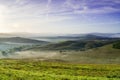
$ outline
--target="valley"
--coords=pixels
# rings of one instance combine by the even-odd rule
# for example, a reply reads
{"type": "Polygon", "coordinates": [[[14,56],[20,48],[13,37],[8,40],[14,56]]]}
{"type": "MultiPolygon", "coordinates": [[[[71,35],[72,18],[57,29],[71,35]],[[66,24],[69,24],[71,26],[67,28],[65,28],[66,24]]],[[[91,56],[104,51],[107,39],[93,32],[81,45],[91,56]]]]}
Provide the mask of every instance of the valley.
{"type": "Polygon", "coordinates": [[[49,40],[43,40],[41,39],[39,40],[35,38],[31,37],[27,38],[21,37],[7,37],[5,38],[1,37],[0,40],[0,79],[3,80],[9,80],[7,79],[16,80],[66,80],[119,80],[120,76],[119,77],[120,71],[120,64],[119,66],[120,60],[120,48],[119,50],[120,43],[120,39],[118,38],[111,38],[98,36],[90,35],[85,35],[87,36],[77,37],[72,37],[64,36],[64,39],[60,37],[58,38],[50,38],[52,39],[51,41],[49,36],[49,40]]]}
{"type": "MultiPolygon", "coordinates": [[[[57,42],[45,41],[28,38],[17,37],[5,38],[0,38],[1,45],[0,46],[1,52],[0,57],[3,58],[21,59],[35,59],[47,61],[61,61],[70,63],[70,62],[74,63],[99,64],[119,64],[120,62],[120,58],[119,60],[120,54],[119,55],[120,49],[114,48],[114,44],[118,44],[120,40],[119,38],[111,38],[91,35],[89,34],[83,36],[83,35],[79,37],[75,37],[69,36],[69,40],[65,41],[65,40],[57,42]],[[74,40],[71,40],[71,38],[73,39],[74,37],[74,40]],[[78,39],[75,39],[76,38],[78,39]]],[[[63,37],[68,39],[68,36],[65,36],[63,37]]],[[[50,38],[56,40],[57,39],[52,37],[50,38]]],[[[58,37],[60,38],[56,38],[58,39],[62,38],[60,37],[58,37]]],[[[47,37],[49,38],[51,37],[47,37]]]]}

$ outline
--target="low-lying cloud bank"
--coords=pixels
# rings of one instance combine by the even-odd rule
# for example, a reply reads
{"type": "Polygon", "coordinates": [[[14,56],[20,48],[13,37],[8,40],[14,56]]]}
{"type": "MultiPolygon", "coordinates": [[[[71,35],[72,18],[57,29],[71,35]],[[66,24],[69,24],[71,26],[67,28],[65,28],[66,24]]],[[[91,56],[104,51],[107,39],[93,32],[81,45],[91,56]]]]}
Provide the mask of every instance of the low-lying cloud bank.
{"type": "Polygon", "coordinates": [[[16,59],[29,58],[50,58],[48,59],[53,58],[60,56],[60,53],[56,51],[52,52],[53,51],[22,51],[20,52],[16,52],[12,54],[4,55],[0,54],[0,58],[2,59],[3,58],[9,58],[16,59]]]}

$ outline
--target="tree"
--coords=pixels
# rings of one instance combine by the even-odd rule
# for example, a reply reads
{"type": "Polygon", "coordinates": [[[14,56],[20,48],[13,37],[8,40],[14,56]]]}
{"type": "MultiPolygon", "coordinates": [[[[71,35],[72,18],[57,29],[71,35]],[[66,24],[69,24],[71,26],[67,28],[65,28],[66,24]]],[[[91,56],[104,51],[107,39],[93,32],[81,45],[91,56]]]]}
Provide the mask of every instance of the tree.
{"type": "Polygon", "coordinates": [[[7,56],[7,52],[3,51],[1,51],[1,52],[3,56],[7,56]]]}

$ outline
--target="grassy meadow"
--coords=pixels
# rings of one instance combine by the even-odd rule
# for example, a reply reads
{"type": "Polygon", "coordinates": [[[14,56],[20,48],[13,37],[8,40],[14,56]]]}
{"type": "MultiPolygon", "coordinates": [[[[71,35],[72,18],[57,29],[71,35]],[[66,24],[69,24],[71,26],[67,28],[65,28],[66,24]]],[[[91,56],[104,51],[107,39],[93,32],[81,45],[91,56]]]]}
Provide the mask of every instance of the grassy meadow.
{"type": "Polygon", "coordinates": [[[4,59],[0,60],[0,80],[119,80],[120,78],[120,65],[114,64],[73,64],[64,62],[51,62],[47,61],[31,60],[26,59],[22,60],[17,60],[7,59],[4,59]]]}

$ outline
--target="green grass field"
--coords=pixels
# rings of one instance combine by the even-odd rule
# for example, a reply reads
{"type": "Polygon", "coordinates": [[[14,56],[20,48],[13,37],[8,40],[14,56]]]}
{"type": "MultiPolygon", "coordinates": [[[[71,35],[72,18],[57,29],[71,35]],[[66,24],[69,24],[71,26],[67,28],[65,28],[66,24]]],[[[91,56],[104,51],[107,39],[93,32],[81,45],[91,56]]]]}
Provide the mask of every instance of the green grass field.
{"type": "Polygon", "coordinates": [[[7,59],[4,59],[0,60],[0,80],[120,80],[120,65],[118,64],[86,64],[75,64],[59,62],[49,62],[45,61],[31,60],[13,60],[7,59]]]}

